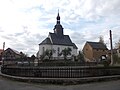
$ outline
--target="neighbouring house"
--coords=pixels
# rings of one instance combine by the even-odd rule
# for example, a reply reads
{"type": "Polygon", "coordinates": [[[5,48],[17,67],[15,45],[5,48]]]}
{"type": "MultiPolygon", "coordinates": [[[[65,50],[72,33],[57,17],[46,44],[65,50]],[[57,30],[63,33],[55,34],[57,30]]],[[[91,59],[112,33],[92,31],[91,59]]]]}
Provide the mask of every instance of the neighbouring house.
{"type": "Polygon", "coordinates": [[[3,49],[0,49],[0,62],[2,59],[2,55],[3,49]]]}
{"type": "Polygon", "coordinates": [[[96,61],[100,60],[100,57],[104,55],[108,55],[108,49],[106,45],[100,42],[89,42],[87,41],[84,46],[83,49],[83,53],[85,57],[86,61],[96,61]]]}
{"type": "Polygon", "coordinates": [[[54,29],[54,33],[49,32],[49,34],[47,38],[42,41],[39,45],[39,50],[37,54],[37,55],[39,59],[42,54],[43,56],[43,53],[47,50],[52,50],[53,51],[52,58],[53,59],[58,59],[56,60],[61,59],[63,59],[63,55],[60,56],[59,54],[62,53],[60,52],[66,48],[71,48],[71,55],[68,56],[68,58],[71,58],[73,56],[77,56],[77,49],[78,49],[76,45],[74,44],[76,43],[73,43],[69,36],[70,35],[64,35],[64,33],[62,25],[60,24],[60,20],[59,11],[56,20],[57,18],[56,26],[55,24],[53,31],[54,29]]]}
{"type": "Polygon", "coordinates": [[[13,49],[9,48],[8,48],[3,52],[3,56],[4,60],[13,60],[17,59],[21,57],[21,54],[17,51],[13,49]]]}

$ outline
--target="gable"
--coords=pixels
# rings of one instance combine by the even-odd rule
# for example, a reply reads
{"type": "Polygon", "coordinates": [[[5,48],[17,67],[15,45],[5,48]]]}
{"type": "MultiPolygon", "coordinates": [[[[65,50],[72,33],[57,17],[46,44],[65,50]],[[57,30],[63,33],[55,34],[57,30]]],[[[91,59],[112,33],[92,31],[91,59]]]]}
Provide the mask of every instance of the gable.
{"type": "Polygon", "coordinates": [[[9,53],[19,55],[21,54],[17,51],[10,48],[7,49],[3,52],[5,53],[9,53]]]}
{"type": "Polygon", "coordinates": [[[83,52],[84,51],[92,50],[92,47],[87,43],[86,42],[83,48],[83,52]]]}

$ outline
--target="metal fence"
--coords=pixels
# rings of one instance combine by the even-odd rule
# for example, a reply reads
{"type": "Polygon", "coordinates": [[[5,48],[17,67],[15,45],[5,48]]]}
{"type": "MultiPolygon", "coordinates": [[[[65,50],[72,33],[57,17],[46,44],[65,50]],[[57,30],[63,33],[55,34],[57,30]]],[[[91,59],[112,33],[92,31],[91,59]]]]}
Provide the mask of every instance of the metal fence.
{"type": "Polygon", "coordinates": [[[52,67],[25,67],[9,66],[3,66],[5,67],[1,67],[1,72],[5,74],[16,76],[27,77],[32,77],[47,78],[75,78],[90,77],[108,76],[115,75],[120,75],[120,67],[100,67],[96,66],[98,67],[94,66],[68,66],[52,67]]]}

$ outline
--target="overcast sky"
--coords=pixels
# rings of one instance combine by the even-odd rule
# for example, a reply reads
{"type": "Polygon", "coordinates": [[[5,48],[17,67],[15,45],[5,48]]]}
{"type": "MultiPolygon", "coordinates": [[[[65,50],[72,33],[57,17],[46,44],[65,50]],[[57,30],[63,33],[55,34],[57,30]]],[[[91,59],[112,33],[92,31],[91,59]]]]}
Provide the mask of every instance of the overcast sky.
{"type": "Polygon", "coordinates": [[[113,42],[113,46],[116,41],[117,43],[120,38],[120,0],[0,0],[0,48],[2,48],[2,45],[4,41],[6,43],[5,48],[5,49],[10,48],[14,49],[20,52],[21,51],[29,55],[36,54],[39,48],[38,44],[48,36],[49,32],[53,32],[54,25],[56,24],[56,18],[59,8],[59,11],[61,19],[61,23],[64,29],[64,34],[69,35],[73,42],[78,46],[79,50],[83,50],[82,49],[86,41],[91,41],[95,42],[99,41],[99,36],[103,36],[104,40],[108,47],[109,48],[110,47],[109,36],[109,30],[112,30],[113,42]]]}

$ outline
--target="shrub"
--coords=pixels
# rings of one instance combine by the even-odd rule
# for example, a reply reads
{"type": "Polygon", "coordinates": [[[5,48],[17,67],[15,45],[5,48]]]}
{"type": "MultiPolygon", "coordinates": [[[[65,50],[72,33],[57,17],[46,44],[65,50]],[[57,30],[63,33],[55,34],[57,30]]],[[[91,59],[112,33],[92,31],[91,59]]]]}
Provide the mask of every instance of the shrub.
{"type": "Polygon", "coordinates": [[[104,60],[103,59],[102,64],[105,66],[103,67],[108,67],[109,66],[111,61],[108,59],[104,60]]]}

